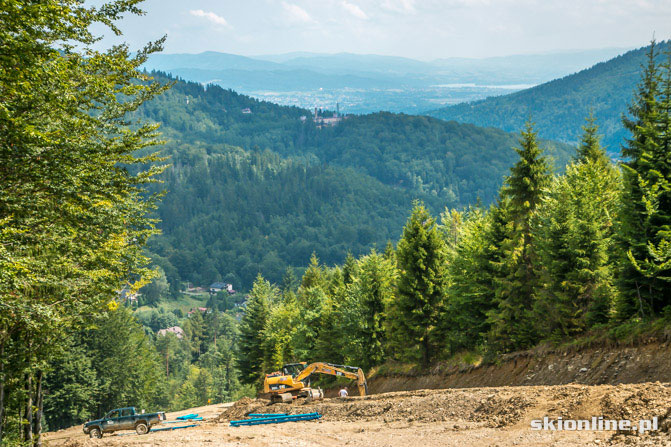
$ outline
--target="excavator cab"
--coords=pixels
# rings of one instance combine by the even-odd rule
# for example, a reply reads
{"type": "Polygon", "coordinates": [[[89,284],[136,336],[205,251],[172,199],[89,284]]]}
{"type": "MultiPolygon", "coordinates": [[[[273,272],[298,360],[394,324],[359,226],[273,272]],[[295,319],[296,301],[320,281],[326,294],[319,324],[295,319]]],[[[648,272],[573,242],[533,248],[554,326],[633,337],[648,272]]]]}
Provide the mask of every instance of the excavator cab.
{"type": "Polygon", "coordinates": [[[306,362],[301,362],[297,363],[285,364],[282,368],[283,375],[287,376],[291,376],[294,378],[298,376],[305,368],[307,364],[306,362]]]}

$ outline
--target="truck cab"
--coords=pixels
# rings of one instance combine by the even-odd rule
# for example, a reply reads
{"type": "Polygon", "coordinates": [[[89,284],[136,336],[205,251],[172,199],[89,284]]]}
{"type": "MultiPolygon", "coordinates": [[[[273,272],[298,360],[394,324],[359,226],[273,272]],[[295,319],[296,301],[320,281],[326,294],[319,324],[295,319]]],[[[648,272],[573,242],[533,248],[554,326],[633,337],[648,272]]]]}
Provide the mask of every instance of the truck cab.
{"type": "Polygon", "coordinates": [[[135,421],[134,417],[136,413],[135,407],[126,407],[124,408],[114,409],[107,413],[102,420],[101,427],[103,432],[121,430],[130,430],[134,429],[135,421]]]}

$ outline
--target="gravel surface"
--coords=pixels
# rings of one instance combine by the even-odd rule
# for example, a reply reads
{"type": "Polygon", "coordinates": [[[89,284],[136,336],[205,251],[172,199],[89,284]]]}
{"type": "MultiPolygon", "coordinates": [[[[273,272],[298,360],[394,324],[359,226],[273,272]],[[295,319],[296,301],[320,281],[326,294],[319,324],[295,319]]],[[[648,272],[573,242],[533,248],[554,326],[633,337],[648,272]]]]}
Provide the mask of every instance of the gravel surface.
{"type": "Polygon", "coordinates": [[[81,432],[81,426],[49,434],[46,438],[50,446],[205,446],[364,446],[419,447],[446,446],[512,446],[516,445],[551,446],[671,446],[671,384],[646,383],[640,384],[587,386],[577,385],[480,388],[394,392],[363,397],[333,398],[318,402],[268,405],[267,400],[245,399],[231,405],[217,405],[168,414],[169,419],[181,414],[199,413],[208,419],[197,427],[140,436],[133,434],[122,436],[107,435],[101,440],[91,440],[81,432]],[[628,419],[637,423],[641,419],[658,418],[659,431],[642,434],[632,432],[536,431],[530,429],[530,420],[544,418],[587,419],[601,416],[607,419],[628,419]],[[228,421],[242,418],[249,413],[306,413],[315,411],[322,413],[323,419],[315,421],[244,427],[229,427],[228,421]]]}

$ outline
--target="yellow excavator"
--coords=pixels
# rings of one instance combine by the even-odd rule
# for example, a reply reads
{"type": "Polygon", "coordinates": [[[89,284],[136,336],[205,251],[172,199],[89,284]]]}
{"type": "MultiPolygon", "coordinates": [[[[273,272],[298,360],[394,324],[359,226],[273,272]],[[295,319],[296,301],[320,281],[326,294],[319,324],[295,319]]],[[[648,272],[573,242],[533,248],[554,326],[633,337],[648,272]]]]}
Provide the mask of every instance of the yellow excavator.
{"type": "Polygon", "coordinates": [[[367,393],[367,383],[362,368],[343,365],[339,365],[322,362],[311,363],[301,362],[283,365],[282,370],[265,375],[264,384],[264,395],[270,398],[271,403],[290,402],[296,398],[305,398],[309,400],[319,400],[324,398],[323,390],[310,387],[310,379],[313,374],[322,374],[348,378],[356,381],[360,395],[364,397],[367,393]]]}

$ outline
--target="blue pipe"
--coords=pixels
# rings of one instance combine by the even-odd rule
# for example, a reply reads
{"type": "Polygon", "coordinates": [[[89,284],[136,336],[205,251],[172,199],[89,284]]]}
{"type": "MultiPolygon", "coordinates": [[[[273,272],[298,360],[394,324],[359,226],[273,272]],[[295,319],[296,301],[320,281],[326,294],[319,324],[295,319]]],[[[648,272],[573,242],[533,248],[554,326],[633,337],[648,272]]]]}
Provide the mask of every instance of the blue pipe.
{"type": "Polygon", "coordinates": [[[230,425],[235,427],[240,426],[245,426],[278,423],[300,421],[319,419],[323,416],[316,412],[314,413],[310,413],[294,415],[268,417],[248,419],[244,420],[230,421],[230,425]]]}

